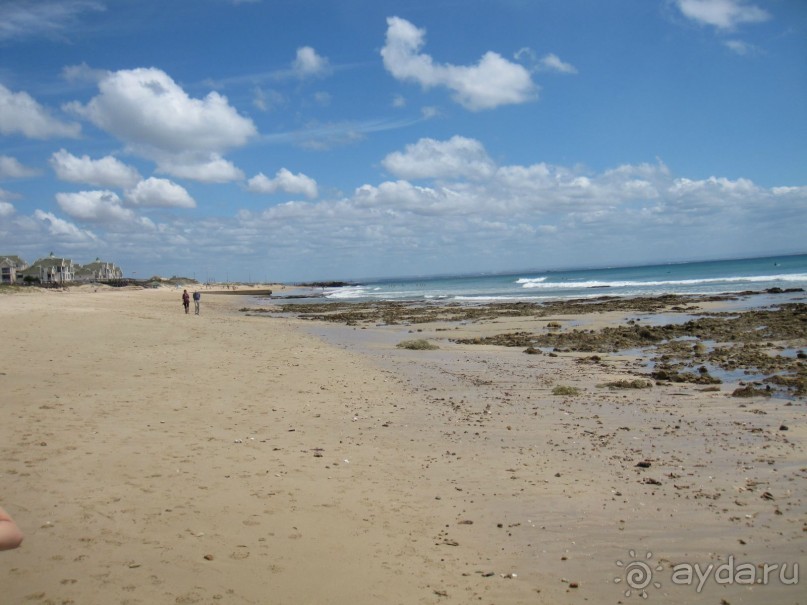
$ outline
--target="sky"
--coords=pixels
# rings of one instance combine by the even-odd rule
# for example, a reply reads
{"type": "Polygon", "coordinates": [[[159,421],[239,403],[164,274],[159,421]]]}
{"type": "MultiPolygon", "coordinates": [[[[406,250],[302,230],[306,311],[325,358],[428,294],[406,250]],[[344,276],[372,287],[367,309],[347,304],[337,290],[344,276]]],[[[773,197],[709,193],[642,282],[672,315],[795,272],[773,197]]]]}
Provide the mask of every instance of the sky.
{"type": "Polygon", "coordinates": [[[30,262],[50,253],[84,264],[99,258],[120,265],[127,277],[178,276],[214,281],[282,282],[645,264],[807,252],[807,2],[801,0],[185,0],[0,0],[0,255],[15,254],[30,262]]]}

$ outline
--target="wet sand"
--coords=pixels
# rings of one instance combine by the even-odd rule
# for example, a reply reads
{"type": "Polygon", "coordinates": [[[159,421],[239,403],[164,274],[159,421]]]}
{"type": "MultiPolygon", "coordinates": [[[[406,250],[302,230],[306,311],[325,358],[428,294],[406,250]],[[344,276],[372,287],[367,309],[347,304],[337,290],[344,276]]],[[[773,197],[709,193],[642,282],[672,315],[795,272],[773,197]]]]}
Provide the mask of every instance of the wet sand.
{"type": "MultiPolygon", "coordinates": [[[[203,294],[201,316],[185,315],[174,290],[77,291],[0,295],[2,369],[0,373],[2,503],[27,534],[22,548],[0,554],[0,586],[8,603],[629,603],[644,589],[655,603],[805,603],[803,587],[788,585],[795,562],[807,570],[807,411],[804,398],[730,397],[734,385],[658,384],[642,389],[614,389],[600,385],[637,376],[642,360],[631,355],[574,353],[526,355],[521,348],[457,343],[455,339],[530,327],[528,319],[492,317],[480,322],[436,322],[415,326],[333,326],[286,316],[254,316],[241,312],[242,297],[203,294]],[[718,565],[789,563],[784,581],[773,571],[766,583],[751,586],[707,579],[700,588],[671,580],[675,564],[718,565]],[[404,351],[394,345],[408,338],[428,338],[441,347],[433,351],[404,351]],[[634,561],[651,564],[652,581],[644,586],[626,571],[634,561]],[[557,386],[577,387],[578,395],[553,395],[557,386]]],[[[604,317],[592,314],[574,319],[599,325],[604,317]]]]}

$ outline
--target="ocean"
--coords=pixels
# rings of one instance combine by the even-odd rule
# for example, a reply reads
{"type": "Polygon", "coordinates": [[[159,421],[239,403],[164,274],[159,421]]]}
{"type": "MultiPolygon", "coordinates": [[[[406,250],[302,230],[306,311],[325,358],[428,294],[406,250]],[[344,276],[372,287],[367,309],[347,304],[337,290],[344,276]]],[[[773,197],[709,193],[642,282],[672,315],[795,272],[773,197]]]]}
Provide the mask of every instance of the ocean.
{"type": "Polygon", "coordinates": [[[511,273],[370,280],[360,284],[324,289],[323,294],[329,300],[350,301],[406,300],[417,301],[435,300],[466,302],[511,301],[539,301],[607,296],[629,297],[668,294],[713,294],[772,289],[807,288],[807,254],[787,256],[679,263],[642,266],[540,271],[524,271],[511,273]]]}

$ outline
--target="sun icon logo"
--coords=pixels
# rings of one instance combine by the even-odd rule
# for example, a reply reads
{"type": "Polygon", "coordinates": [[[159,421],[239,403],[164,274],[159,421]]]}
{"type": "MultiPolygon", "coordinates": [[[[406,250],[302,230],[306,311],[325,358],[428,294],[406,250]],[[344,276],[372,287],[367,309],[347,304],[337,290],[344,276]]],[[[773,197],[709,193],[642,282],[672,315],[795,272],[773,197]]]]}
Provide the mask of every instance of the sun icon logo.
{"type": "Polygon", "coordinates": [[[624,581],[627,587],[624,593],[625,597],[630,597],[633,593],[647,600],[648,594],[645,589],[652,585],[657,589],[661,588],[661,583],[653,580],[653,573],[663,571],[663,567],[659,564],[653,566],[652,561],[652,552],[647,552],[645,556],[645,560],[638,560],[635,550],[630,550],[628,554],[633,559],[626,563],[620,560],[615,561],[617,566],[624,569],[624,577],[615,577],[614,582],[618,584],[624,581]]]}

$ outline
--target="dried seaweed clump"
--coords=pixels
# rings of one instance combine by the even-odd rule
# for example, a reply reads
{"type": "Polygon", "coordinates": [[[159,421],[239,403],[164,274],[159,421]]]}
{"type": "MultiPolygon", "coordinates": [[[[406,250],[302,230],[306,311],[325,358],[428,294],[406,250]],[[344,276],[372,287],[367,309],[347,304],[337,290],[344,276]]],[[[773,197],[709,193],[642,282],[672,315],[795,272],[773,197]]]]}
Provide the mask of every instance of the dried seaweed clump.
{"type": "Polygon", "coordinates": [[[396,346],[400,348],[411,350],[434,350],[439,349],[439,346],[424,339],[418,339],[414,340],[408,340],[400,342],[396,346]]]}
{"type": "Polygon", "coordinates": [[[652,388],[653,384],[648,381],[639,379],[629,380],[623,379],[605,383],[597,386],[606,387],[612,389],[637,389],[652,388]]]}
{"type": "Polygon", "coordinates": [[[581,390],[576,387],[565,385],[558,385],[553,388],[552,394],[558,396],[576,396],[581,394],[581,390]]]}

